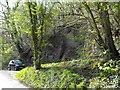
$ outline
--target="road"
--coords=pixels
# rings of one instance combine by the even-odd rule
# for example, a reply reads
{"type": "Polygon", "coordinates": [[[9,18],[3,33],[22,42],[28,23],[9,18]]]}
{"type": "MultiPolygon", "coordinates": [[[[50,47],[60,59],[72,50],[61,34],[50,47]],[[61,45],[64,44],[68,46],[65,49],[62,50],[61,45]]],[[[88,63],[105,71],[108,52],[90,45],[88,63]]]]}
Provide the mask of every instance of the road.
{"type": "Polygon", "coordinates": [[[1,70],[0,73],[0,90],[32,90],[30,88],[24,85],[17,80],[15,76],[18,72],[19,71],[7,71],[1,70]]]}

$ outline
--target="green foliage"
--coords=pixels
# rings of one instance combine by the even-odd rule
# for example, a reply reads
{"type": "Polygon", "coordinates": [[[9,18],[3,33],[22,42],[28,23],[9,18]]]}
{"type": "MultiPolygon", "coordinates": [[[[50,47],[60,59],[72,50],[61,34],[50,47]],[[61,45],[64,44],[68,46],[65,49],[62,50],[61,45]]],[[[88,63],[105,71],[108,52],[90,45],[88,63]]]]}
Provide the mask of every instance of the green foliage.
{"type": "Polygon", "coordinates": [[[80,88],[84,86],[86,81],[85,79],[84,81],[84,78],[78,74],[74,73],[71,71],[67,69],[63,68],[56,67],[48,68],[41,69],[40,71],[35,70],[33,67],[28,67],[22,70],[17,74],[17,78],[21,81],[31,86],[31,87],[38,88],[80,88]]]}
{"type": "Polygon", "coordinates": [[[105,77],[101,77],[99,76],[95,78],[92,79],[90,85],[89,83],[89,88],[102,88],[100,89],[105,88],[118,88],[118,81],[119,83],[118,79],[119,79],[118,75],[115,75],[111,76],[109,78],[105,77]]]}
{"type": "Polygon", "coordinates": [[[0,60],[2,63],[2,69],[7,69],[8,64],[11,59],[15,59],[19,58],[19,56],[17,52],[14,48],[14,46],[12,46],[6,43],[7,44],[2,44],[2,46],[0,47],[2,47],[1,51],[2,51],[0,54],[1,54],[0,59],[2,60],[0,60]]]}
{"type": "Polygon", "coordinates": [[[99,68],[102,72],[101,71],[100,76],[105,76],[106,77],[114,75],[117,75],[118,73],[118,65],[117,61],[109,60],[108,62],[104,63],[104,64],[99,66],[99,68]]]}
{"type": "Polygon", "coordinates": [[[109,60],[108,62],[102,63],[99,62],[98,65],[99,71],[100,69],[99,76],[97,77],[92,79],[90,84],[89,85],[90,88],[105,88],[103,87],[108,88],[117,88],[118,86],[118,69],[119,61],[109,60]]]}
{"type": "MultiPolygon", "coordinates": [[[[119,20],[120,11],[119,13],[120,8],[119,3],[115,2],[116,3],[110,3],[108,2],[105,6],[103,2],[98,3],[98,2],[93,3],[89,2],[83,3],[88,6],[89,11],[87,10],[86,9],[82,3],[62,3],[56,2],[58,3],[54,3],[50,2],[52,3],[37,3],[36,7],[34,2],[31,6],[35,8],[31,8],[32,17],[31,20],[33,20],[36,13],[37,19],[37,20],[32,22],[36,23],[35,27],[36,27],[37,31],[35,33],[37,42],[34,43],[38,43],[37,48],[38,56],[41,56],[40,55],[49,42],[48,43],[49,36],[51,36],[59,32],[58,26],[63,26],[66,28],[70,26],[78,23],[80,27],[74,26],[70,27],[70,31],[68,35],[66,35],[66,38],[68,38],[72,41],[79,41],[81,42],[80,46],[76,47],[76,52],[80,54],[81,59],[79,60],[75,60],[67,62],[54,63],[50,64],[45,64],[41,66],[44,68],[39,71],[37,69],[36,71],[34,67],[28,67],[22,70],[17,74],[17,78],[21,81],[33,87],[37,88],[41,87],[46,88],[80,88],[85,86],[87,81],[88,83],[86,84],[90,87],[100,88],[105,87],[117,87],[118,81],[118,61],[108,60],[108,62],[103,63],[99,60],[99,56],[106,57],[110,57],[110,55],[109,50],[103,50],[103,45],[100,47],[102,51],[101,52],[99,48],[97,48],[96,41],[99,45],[99,39],[97,35],[98,32],[100,34],[103,39],[105,35],[105,30],[102,29],[106,26],[104,24],[103,26],[105,16],[102,20],[102,18],[101,14],[102,14],[104,10],[109,12],[110,22],[110,27],[113,29],[120,29],[119,20]],[[93,15],[93,22],[90,16],[90,10],[93,15]],[[96,55],[98,59],[92,59],[90,58],[96,55]],[[92,77],[88,76],[89,73],[92,77]],[[39,47],[41,47],[41,50],[39,50],[39,47]],[[97,71],[95,70],[99,70],[99,72],[97,71]],[[77,32],[76,30],[77,27],[77,32]],[[96,73],[91,73],[94,72],[96,73]]],[[[13,56],[19,56],[16,54],[16,50],[14,51],[12,46],[14,46],[13,43],[11,44],[12,41],[16,42],[20,41],[22,45],[20,46],[26,46],[30,45],[30,47],[34,47],[32,40],[27,38],[31,38],[32,34],[31,32],[36,30],[31,30],[32,24],[30,23],[30,19],[28,7],[29,2],[25,2],[24,5],[20,5],[19,7],[15,7],[15,9],[11,9],[5,10],[6,16],[5,21],[2,26],[7,29],[11,34],[12,35],[5,34],[6,37],[2,40],[4,41],[7,37],[9,38],[13,35],[14,39],[10,39],[4,42],[1,50],[4,49],[2,53],[3,56],[2,61],[3,65],[7,65],[10,58],[16,58],[13,56]]],[[[119,47],[120,49],[119,43],[120,45],[120,38],[115,39],[114,41],[118,51],[119,47]]],[[[40,60],[41,57],[37,57],[38,60],[40,60]]],[[[35,62],[38,63],[38,61],[35,62]]]]}
{"type": "Polygon", "coordinates": [[[92,88],[114,88],[118,87],[118,69],[119,61],[115,61],[111,60],[107,62],[103,63],[103,61],[98,59],[97,60],[88,58],[89,59],[79,60],[75,60],[66,62],[54,63],[42,64],[43,69],[39,70],[35,70],[35,68],[33,67],[28,67],[22,70],[17,74],[17,78],[21,81],[32,87],[39,88],[81,88],[85,87],[92,88]],[[90,77],[93,73],[94,76],[90,77]],[[82,71],[82,72],[79,71],[83,70],[82,71]],[[76,71],[77,69],[77,73],[76,71]],[[96,62],[98,63],[95,63],[96,62]],[[86,70],[87,69],[89,70],[86,70]]]}

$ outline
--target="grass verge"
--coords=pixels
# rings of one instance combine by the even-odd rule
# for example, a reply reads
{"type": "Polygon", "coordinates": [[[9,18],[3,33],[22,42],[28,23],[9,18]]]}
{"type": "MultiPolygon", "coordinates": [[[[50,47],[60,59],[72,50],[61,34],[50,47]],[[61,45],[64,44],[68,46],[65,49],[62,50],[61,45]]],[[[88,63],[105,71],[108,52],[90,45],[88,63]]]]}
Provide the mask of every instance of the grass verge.
{"type": "Polygon", "coordinates": [[[113,88],[117,87],[118,81],[117,82],[118,77],[117,72],[118,67],[116,67],[117,65],[113,63],[113,61],[106,62],[101,64],[101,60],[85,59],[87,60],[75,60],[66,62],[54,63],[42,64],[42,67],[44,67],[40,70],[35,70],[35,68],[33,67],[28,67],[24,69],[21,70],[16,76],[20,81],[26,84],[31,87],[36,88],[81,88],[85,87],[92,88],[107,88],[105,87],[113,88]]]}

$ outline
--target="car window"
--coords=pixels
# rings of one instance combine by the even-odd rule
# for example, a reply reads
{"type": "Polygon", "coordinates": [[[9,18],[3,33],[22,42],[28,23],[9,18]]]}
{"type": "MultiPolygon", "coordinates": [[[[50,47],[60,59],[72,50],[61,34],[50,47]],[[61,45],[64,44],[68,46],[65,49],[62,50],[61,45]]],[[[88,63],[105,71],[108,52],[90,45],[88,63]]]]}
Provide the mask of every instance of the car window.
{"type": "Polygon", "coordinates": [[[14,61],[11,61],[11,63],[14,63],[14,61]]]}
{"type": "Polygon", "coordinates": [[[21,64],[23,63],[19,60],[17,60],[16,59],[15,64],[21,64]]]}
{"type": "Polygon", "coordinates": [[[14,60],[12,60],[8,63],[10,64],[14,64],[14,60]]]}

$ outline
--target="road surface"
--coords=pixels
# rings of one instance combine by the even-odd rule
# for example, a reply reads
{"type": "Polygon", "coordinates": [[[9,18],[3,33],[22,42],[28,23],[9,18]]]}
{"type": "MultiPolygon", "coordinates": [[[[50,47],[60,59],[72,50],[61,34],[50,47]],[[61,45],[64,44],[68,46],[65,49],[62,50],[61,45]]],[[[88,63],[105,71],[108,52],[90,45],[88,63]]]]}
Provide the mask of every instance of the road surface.
{"type": "Polygon", "coordinates": [[[0,90],[32,90],[30,88],[24,85],[17,80],[15,76],[18,72],[19,71],[5,71],[1,70],[0,73],[0,90]]]}

